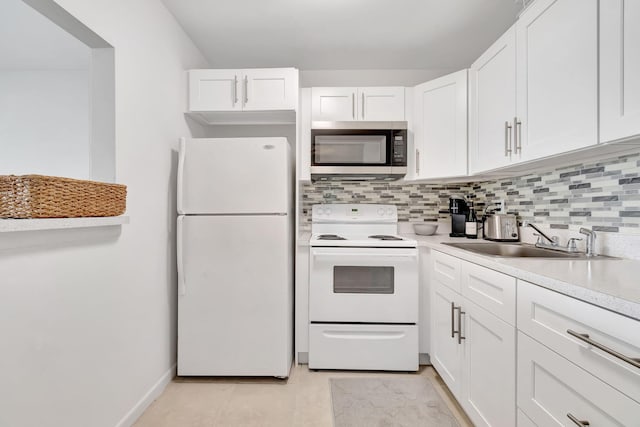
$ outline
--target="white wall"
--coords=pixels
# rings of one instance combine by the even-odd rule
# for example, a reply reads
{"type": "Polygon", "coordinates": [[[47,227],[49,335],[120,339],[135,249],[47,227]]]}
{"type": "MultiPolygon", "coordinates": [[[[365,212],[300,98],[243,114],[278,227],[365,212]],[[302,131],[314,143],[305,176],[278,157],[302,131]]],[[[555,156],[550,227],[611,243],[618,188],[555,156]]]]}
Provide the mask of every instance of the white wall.
{"type": "Polygon", "coordinates": [[[0,174],[41,174],[86,179],[90,179],[90,155],[88,142],[90,138],[89,83],[89,71],[85,69],[74,70],[64,69],[20,70],[0,70],[0,147],[2,151],[0,158],[0,174]]]}
{"type": "Polygon", "coordinates": [[[131,425],[152,387],[172,375],[175,361],[176,280],[174,247],[175,235],[175,176],[177,137],[190,133],[183,115],[186,103],[186,69],[208,66],[206,62],[159,0],[57,0],[60,4],[115,47],[116,83],[116,180],[128,185],[128,211],[132,224],[113,229],[17,233],[0,237],[0,327],[2,379],[0,383],[0,426],[98,426],[131,425]]]}

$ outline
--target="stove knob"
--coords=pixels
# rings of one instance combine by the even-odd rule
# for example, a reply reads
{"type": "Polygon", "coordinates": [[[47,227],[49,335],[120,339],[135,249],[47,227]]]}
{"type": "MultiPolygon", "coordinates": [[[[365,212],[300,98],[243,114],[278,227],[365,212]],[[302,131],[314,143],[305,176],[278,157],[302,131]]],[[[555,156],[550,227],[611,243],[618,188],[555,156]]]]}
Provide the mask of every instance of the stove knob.
{"type": "Polygon", "coordinates": [[[383,216],[385,212],[383,208],[379,208],[378,211],[377,210],[379,216],[383,216]]]}
{"type": "Polygon", "coordinates": [[[325,208],[325,214],[327,215],[331,215],[331,209],[329,208],[325,208]]]}
{"type": "Polygon", "coordinates": [[[388,208],[386,212],[388,216],[392,216],[393,214],[393,209],[389,208],[388,208]]]}

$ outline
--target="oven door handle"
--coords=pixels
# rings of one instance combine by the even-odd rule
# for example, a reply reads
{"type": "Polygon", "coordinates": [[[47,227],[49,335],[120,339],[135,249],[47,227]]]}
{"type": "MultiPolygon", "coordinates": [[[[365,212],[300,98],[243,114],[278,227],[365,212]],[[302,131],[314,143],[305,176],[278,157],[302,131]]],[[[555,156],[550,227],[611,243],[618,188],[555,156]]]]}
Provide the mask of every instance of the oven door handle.
{"type": "Polygon", "coordinates": [[[393,339],[400,339],[405,337],[406,333],[403,331],[338,331],[328,330],[323,332],[324,337],[336,339],[351,339],[349,340],[358,339],[370,340],[393,339]]]}
{"type": "Polygon", "coordinates": [[[388,254],[380,255],[373,255],[369,254],[365,255],[347,254],[315,254],[315,252],[312,256],[313,259],[317,261],[339,261],[344,260],[347,258],[359,258],[363,260],[363,262],[367,262],[373,259],[375,260],[390,259],[401,261],[402,260],[417,261],[418,257],[417,255],[392,255],[388,254]]]}
{"type": "Polygon", "coordinates": [[[357,257],[366,258],[402,258],[417,259],[418,255],[414,253],[410,254],[404,253],[405,254],[391,253],[386,252],[384,253],[368,253],[364,254],[346,253],[319,252],[318,252],[313,251],[313,257],[316,258],[324,257],[331,258],[357,257]]]}

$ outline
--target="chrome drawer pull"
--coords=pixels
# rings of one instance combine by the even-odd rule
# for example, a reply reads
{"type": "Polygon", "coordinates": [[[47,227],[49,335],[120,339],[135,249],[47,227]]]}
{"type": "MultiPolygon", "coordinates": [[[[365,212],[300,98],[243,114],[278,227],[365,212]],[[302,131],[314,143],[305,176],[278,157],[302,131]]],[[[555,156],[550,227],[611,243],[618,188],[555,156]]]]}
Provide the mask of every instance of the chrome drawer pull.
{"type": "Polygon", "coordinates": [[[454,338],[456,333],[458,333],[455,331],[454,320],[455,316],[454,313],[457,308],[455,306],[454,302],[451,302],[451,338],[454,338]]]}
{"type": "Polygon", "coordinates": [[[512,127],[508,121],[505,121],[505,151],[504,156],[507,157],[511,154],[512,150],[511,148],[512,144],[511,139],[511,131],[512,127]]]}
{"type": "Polygon", "coordinates": [[[578,426],[583,427],[588,426],[590,425],[589,421],[584,420],[580,420],[578,419],[570,413],[567,413],[567,417],[578,426]]]}
{"type": "Polygon", "coordinates": [[[615,357],[628,363],[637,368],[640,368],[640,358],[630,358],[591,339],[590,339],[588,334],[581,334],[569,329],[566,332],[570,335],[580,340],[601,350],[615,357]]]}
{"type": "Polygon", "coordinates": [[[466,314],[466,312],[462,311],[460,306],[459,308],[458,317],[458,344],[462,344],[462,340],[466,339],[466,337],[462,336],[462,316],[466,314]]]}

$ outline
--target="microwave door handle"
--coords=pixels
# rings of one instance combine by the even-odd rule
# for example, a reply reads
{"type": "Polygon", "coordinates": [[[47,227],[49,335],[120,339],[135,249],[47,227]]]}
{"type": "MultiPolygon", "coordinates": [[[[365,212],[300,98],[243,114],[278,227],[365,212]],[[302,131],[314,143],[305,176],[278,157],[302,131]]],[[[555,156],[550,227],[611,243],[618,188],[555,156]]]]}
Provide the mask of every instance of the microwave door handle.
{"type": "Polygon", "coordinates": [[[355,94],[356,93],[352,92],[352,117],[355,121],[356,118],[355,109],[355,94]]]}

